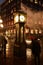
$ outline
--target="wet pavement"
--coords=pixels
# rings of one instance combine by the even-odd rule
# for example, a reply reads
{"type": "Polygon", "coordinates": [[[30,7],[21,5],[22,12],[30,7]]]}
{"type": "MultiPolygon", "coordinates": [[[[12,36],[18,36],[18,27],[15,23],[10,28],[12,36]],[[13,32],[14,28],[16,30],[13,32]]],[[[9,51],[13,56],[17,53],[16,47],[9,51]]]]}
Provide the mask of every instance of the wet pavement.
{"type": "MultiPolygon", "coordinates": [[[[27,56],[26,59],[22,57],[18,57],[13,54],[13,49],[14,43],[13,45],[11,41],[10,44],[8,41],[9,46],[7,45],[8,46],[6,50],[6,56],[5,58],[3,54],[4,53],[0,54],[0,65],[35,65],[34,62],[34,57],[32,55],[31,57],[27,56]]],[[[43,65],[43,53],[41,53],[40,60],[40,65],[43,65]]],[[[42,50],[43,52],[43,49],[42,50]]]]}
{"type": "MultiPolygon", "coordinates": [[[[25,60],[25,58],[22,58],[14,56],[15,57],[9,57],[5,59],[4,57],[0,57],[0,65],[36,65],[34,63],[34,59],[30,58],[32,59],[29,58],[25,60]]],[[[41,59],[41,61],[40,65],[43,65],[43,59],[41,59]]]]}

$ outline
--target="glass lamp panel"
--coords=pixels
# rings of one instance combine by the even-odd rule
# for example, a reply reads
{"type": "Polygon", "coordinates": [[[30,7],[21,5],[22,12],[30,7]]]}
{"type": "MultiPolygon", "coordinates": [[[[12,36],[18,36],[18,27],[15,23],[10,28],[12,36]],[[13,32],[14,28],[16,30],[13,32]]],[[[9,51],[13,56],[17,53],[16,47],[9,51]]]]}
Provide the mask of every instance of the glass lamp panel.
{"type": "Polygon", "coordinates": [[[24,13],[20,12],[12,14],[14,15],[14,24],[20,22],[25,22],[26,20],[26,15],[24,13]]]}
{"type": "Polygon", "coordinates": [[[14,23],[15,23],[19,22],[19,18],[18,13],[14,18],[14,23]]]}
{"type": "Polygon", "coordinates": [[[25,21],[25,16],[24,15],[20,15],[20,21],[23,22],[25,21]]]}

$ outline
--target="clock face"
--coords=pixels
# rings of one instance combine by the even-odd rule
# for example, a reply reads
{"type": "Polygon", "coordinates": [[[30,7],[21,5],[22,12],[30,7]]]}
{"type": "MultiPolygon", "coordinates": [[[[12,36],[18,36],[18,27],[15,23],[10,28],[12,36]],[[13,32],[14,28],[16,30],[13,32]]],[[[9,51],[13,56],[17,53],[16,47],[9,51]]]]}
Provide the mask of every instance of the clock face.
{"type": "Polygon", "coordinates": [[[20,21],[23,22],[25,21],[25,17],[22,15],[20,15],[20,21]]]}

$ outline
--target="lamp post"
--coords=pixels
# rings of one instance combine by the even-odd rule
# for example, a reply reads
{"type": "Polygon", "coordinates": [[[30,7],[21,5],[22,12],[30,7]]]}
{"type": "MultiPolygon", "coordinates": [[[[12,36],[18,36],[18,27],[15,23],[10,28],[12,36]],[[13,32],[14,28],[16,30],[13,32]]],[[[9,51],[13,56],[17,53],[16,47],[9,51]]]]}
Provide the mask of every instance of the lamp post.
{"type": "Polygon", "coordinates": [[[14,14],[14,23],[16,26],[16,43],[18,44],[19,48],[19,55],[23,55],[20,53],[23,53],[21,52],[25,50],[23,50],[24,46],[23,48],[24,44],[24,25],[26,21],[26,13],[20,11],[14,14]]]}

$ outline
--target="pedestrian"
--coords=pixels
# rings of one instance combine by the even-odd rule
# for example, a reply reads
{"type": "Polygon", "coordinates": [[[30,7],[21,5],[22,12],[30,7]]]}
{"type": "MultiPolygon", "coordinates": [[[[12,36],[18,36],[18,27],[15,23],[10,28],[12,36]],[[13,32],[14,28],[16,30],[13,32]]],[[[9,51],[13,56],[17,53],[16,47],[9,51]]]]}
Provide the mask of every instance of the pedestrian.
{"type": "Polygon", "coordinates": [[[40,65],[40,59],[41,47],[39,41],[37,40],[37,36],[36,38],[32,39],[32,53],[34,57],[35,65],[40,65]]]}

